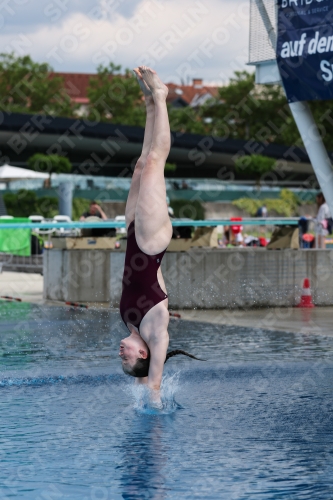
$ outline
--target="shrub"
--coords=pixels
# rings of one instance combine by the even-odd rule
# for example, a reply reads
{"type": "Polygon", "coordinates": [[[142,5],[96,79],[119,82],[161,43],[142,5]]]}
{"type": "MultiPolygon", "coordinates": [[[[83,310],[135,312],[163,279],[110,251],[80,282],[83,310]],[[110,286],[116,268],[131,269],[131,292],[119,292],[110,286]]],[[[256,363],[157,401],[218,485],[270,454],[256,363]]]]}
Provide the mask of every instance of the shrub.
{"type": "Polygon", "coordinates": [[[170,206],[173,208],[175,217],[186,218],[197,220],[205,220],[205,211],[203,206],[199,200],[194,200],[176,199],[170,201],[170,206]]]}
{"type": "Polygon", "coordinates": [[[238,208],[247,212],[252,216],[256,216],[257,210],[263,205],[267,206],[268,213],[269,216],[271,211],[275,212],[279,215],[289,217],[295,214],[298,206],[300,205],[300,200],[296,194],[291,191],[287,189],[282,189],[280,193],[280,197],[276,199],[268,199],[261,200],[249,198],[241,198],[237,200],[233,201],[233,206],[234,205],[238,208]]]}
{"type": "MultiPolygon", "coordinates": [[[[8,215],[11,215],[15,217],[27,217],[31,215],[41,215],[46,218],[52,218],[59,213],[58,206],[58,197],[46,196],[38,198],[35,192],[23,189],[22,189],[15,193],[7,193],[2,196],[5,203],[8,215]]],[[[72,220],[78,220],[84,211],[86,211],[90,204],[90,200],[82,198],[73,198],[73,207],[72,220]]]]}
{"type": "Polygon", "coordinates": [[[27,217],[30,215],[41,215],[47,218],[51,218],[58,213],[58,199],[54,197],[45,196],[38,198],[35,192],[28,190],[22,189],[15,193],[5,193],[3,197],[8,214],[17,217],[27,217]]]}
{"type": "Polygon", "coordinates": [[[72,215],[72,220],[79,220],[80,216],[85,212],[88,210],[90,203],[91,200],[82,198],[74,198],[73,200],[72,215]]]}
{"type": "Polygon", "coordinates": [[[266,156],[251,154],[253,155],[241,156],[235,160],[235,168],[238,173],[242,174],[253,175],[258,182],[261,176],[268,172],[272,171],[275,164],[276,160],[266,156]]]}
{"type": "Polygon", "coordinates": [[[177,167],[177,165],[173,163],[168,163],[168,161],[165,165],[165,171],[169,171],[172,172],[176,171],[177,167]]]}
{"type": "Polygon", "coordinates": [[[255,216],[257,212],[257,211],[263,203],[261,200],[257,200],[250,198],[240,198],[234,201],[231,203],[241,210],[245,210],[244,211],[249,213],[251,216],[255,216]]]}

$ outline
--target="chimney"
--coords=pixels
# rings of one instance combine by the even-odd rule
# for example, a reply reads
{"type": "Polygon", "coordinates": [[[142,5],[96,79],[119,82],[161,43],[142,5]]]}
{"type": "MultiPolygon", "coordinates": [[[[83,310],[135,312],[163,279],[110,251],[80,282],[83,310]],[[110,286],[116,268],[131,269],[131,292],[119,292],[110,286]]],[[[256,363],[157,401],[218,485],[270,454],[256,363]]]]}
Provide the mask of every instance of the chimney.
{"type": "Polygon", "coordinates": [[[193,78],[193,87],[196,88],[202,88],[203,84],[203,80],[200,78],[193,78]]]}

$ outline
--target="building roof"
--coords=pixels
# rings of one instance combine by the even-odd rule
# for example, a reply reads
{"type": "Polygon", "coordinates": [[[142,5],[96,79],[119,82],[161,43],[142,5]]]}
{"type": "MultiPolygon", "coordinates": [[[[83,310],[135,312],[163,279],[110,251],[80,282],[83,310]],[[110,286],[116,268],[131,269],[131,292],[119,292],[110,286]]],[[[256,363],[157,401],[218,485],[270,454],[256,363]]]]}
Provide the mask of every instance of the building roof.
{"type": "MultiPolygon", "coordinates": [[[[187,105],[194,106],[202,105],[208,98],[215,97],[218,95],[218,87],[214,86],[208,86],[203,84],[201,79],[193,79],[192,85],[179,85],[172,83],[167,83],[169,90],[169,94],[167,99],[167,103],[185,106],[187,105]]],[[[97,74],[79,73],[65,73],[55,72],[50,74],[52,76],[61,76],[64,80],[64,88],[73,101],[79,104],[88,104],[89,100],[87,96],[87,90],[90,78],[96,78],[97,74]]]]}
{"type": "Polygon", "coordinates": [[[217,97],[218,93],[218,87],[212,86],[207,86],[202,84],[202,80],[198,79],[194,79],[192,85],[179,85],[172,83],[167,83],[169,90],[167,101],[168,103],[172,103],[180,98],[188,104],[186,105],[195,106],[200,105],[209,98],[217,97]]]}
{"type": "Polygon", "coordinates": [[[54,76],[58,76],[64,78],[64,88],[70,97],[75,103],[82,104],[88,104],[89,100],[87,96],[87,89],[89,85],[89,79],[96,77],[96,74],[82,73],[70,73],[54,72],[50,74],[51,78],[54,76]]]}

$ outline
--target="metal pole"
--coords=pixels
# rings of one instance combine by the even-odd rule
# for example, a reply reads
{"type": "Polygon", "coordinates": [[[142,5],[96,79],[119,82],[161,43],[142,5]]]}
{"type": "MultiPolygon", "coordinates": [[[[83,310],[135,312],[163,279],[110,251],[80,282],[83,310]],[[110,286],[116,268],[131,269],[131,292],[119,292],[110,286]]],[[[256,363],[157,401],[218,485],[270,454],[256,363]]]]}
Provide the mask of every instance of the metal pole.
{"type": "Polygon", "coordinates": [[[63,182],[59,184],[58,190],[58,194],[59,198],[58,199],[59,215],[65,215],[71,218],[72,218],[72,208],[73,190],[73,186],[71,182],[63,182]]]}
{"type": "Polygon", "coordinates": [[[306,101],[289,103],[290,108],[310,160],[322,191],[324,195],[332,216],[333,214],[333,171],[330,159],[327,153],[311,111],[306,101]]]}

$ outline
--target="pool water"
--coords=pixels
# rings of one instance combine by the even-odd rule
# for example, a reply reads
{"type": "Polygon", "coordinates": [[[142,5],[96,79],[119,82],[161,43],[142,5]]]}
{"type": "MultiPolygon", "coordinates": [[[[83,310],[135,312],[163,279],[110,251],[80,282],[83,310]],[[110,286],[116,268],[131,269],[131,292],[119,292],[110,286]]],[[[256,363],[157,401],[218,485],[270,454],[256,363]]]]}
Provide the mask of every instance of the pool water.
{"type": "Polygon", "coordinates": [[[209,361],[202,363],[179,356],[168,361],[163,389],[164,409],[160,412],[150,409],[139,389],[133,386],[132,379],[122,374],[118,357],[118,344],[125,331],[117,313],[104,310],[71,311],[63,308],[6,303],[0,303],[0,459],[0,499],[68,499],[73,500],[140,499],[333,499],[333,453],[333,337],[309,336],[172,320],[170,327],[171,348],[183,348],[209,361]]]}

